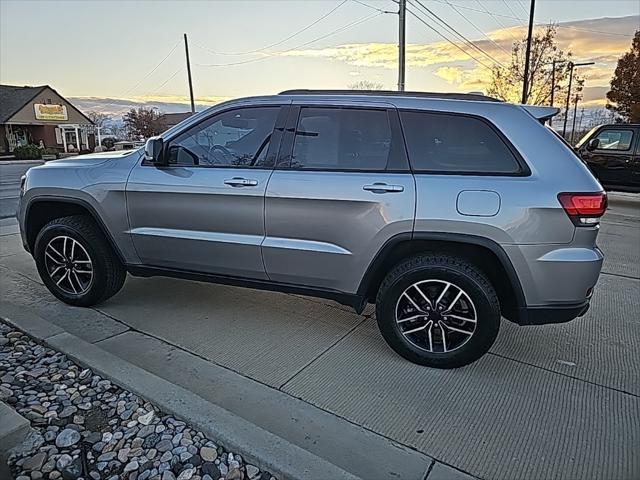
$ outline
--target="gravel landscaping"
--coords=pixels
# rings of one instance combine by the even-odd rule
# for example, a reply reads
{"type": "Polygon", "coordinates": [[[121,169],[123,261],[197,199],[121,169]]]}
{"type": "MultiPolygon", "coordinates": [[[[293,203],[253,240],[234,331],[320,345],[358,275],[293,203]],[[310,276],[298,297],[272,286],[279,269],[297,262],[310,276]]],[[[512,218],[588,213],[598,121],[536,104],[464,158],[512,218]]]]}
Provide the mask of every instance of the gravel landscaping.
{"type": "Polygon", "coordinates": [[[244,462],[240,455],[230,452],[180,420],[165,414],[143,399],[82,368],[62,354],[36,343],[26,335],[0,322],[0,399],[8,404],[29,421],[36,432],[21,449],[9,459],[10,467],[16,480],[60,479],[157,480],[276,480],[269,473],[244,462]]]}

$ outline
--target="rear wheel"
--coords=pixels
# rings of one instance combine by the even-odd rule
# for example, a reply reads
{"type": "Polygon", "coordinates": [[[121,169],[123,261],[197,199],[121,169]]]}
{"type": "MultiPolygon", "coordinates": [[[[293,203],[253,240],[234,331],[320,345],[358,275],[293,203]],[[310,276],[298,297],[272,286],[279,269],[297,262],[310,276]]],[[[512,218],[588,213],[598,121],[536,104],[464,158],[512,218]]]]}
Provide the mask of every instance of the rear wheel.
{"type": "Polygon", "coordinates": [[[59,299],[68,304],[78,306],[91,306],[105,301],[120,290],[126,278],[126,271],[108,243],[100,229],[89,216],[77,215],[55,219],[44,226],[36,238],[34,253],[37,269],[46,287],[59,299]]]}
{"type": "Polygon", "coordinates": [[[378,292],[376,311],[379,328],[386,341],[398,354],[415,363],[438,368],[455,368],[471,363],[486,353],[494,342],[499,329],[500,317],[500,307],[494,288],[481,270],[465,260],[447,255],[421,255],[406,260],[399,264],[387,275],[378,292]]]}

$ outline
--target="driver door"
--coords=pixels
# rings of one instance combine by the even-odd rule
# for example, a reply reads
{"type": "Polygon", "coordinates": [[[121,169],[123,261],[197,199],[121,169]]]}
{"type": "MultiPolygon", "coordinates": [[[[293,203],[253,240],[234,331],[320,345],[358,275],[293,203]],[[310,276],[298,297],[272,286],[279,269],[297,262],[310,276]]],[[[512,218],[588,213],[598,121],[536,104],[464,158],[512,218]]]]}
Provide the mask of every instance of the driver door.
{"type": "Polygon", "coordinates": [[[264,236],[264,196],[267,183],[272,171],[282,130],[275,129],[279,123],[284,124],[287,107],[276,105],[236,108],[215,114],[171,138],[165,139],[164,154],[168,156],[168,166],[159,168],[144,162],[133,169],[126,190],[131,236],[143,265],[198,272],[263,279],[267,278],[262,260],[260,247],[264,236]]]}

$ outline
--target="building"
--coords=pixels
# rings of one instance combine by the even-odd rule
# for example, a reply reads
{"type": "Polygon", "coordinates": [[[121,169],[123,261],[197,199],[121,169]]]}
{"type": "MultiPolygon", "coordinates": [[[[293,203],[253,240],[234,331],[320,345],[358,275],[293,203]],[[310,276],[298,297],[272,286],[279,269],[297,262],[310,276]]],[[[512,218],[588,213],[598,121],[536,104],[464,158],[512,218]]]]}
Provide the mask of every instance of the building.
{"type": "Polygon", "coordinates": [[[48,85],[31,87],[27,86],[21,86],[0,85],[0,155],[9,155],[17,146],[29,144],[43,145],[49,148],[55,148],[62,152],[77,151],[91,151],[95,146],[93,122],[79,110],[48,85]]]}
{"type": "Polygon", "coordinates": [[[189,117],[193,114],[190,112],[186,112],[184,113],[167,113],[160,115],[157,122],[161,125],[163,130],[166,130],[178,124],[189,117]]]}

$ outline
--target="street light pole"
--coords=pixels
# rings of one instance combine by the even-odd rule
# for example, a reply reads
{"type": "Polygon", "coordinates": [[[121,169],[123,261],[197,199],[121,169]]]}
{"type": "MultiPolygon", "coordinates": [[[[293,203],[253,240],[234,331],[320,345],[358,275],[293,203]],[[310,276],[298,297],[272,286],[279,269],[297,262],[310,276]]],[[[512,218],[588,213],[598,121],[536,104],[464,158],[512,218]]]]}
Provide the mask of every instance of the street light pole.
{"type": "Polygon", "coordinates": [[[535,0],[530,0],[530,10],[528,30],[527,44],[525,61],[524,72],[522,95],[521,103],[524,104],[527,102],[528,96],[528,80],[530,65],[530,58],[532,38],[534,19],[535,4],[535,0]]]}
{"type": "Polygon", "coordinates": [[[399,56],[398,87],[398,91],[405,91],[405,49],[406,41],[405,37],[406,27],[406,0],[399,0],[398,4],[399,8],[398,12],[399,18],[399,56]]]}
{"type": "Polygon", "coordinates": [[[573,144],[574,140],[576,123],[577,111],[577,107],[579,99],[579,95],[577,94],[575,95],[574,108],[573,121],[572,126],[571,139],[570,143],[573,144]]]}

